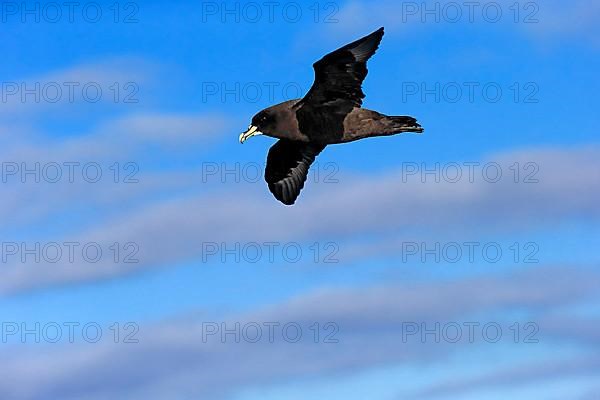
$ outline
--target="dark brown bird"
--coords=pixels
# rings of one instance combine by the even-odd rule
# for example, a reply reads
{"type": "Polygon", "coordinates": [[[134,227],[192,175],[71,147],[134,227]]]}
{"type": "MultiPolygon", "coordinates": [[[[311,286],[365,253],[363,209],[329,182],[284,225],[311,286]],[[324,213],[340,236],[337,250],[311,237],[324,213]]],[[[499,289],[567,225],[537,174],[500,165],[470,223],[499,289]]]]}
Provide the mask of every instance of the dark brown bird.
{"type": "Polygon", "coordinates": [[[315,78],[313,85],[304,98],[287,101],[264,109],[254,116],[248,130],[239,136],[241,144],[250,137],[261,134],[280,139],[268,152],[265,179],[271,192],[278,200],[287,205],[294,204],[306,180],[309,168],[319,153],[329,144],[345,143],[369,137],[392,135],[405,132],[422,133],[423,129],[414,118],[407,116],[388,116],[361,107],[364,96],[361,85],[367,74],[367,60],[375,53],[384,34],[384,27],[325,56],[314,64],[315,78]]]}

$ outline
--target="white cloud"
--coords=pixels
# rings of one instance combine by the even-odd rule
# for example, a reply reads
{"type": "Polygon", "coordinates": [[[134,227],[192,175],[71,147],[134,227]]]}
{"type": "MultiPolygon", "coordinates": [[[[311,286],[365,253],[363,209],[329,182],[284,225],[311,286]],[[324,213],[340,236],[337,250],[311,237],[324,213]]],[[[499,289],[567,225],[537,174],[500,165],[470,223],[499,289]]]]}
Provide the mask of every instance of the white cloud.
{"type": "Polygon", "coordinates": [[[600,30],[597,23],[600,18],[600,3],[581,0],[574,0],[566,2],[557,0],[549,0],[539,4],[539,23],[529,24],[525,26],[533,36],[547,43],[566,41],[579,41],[583,43],[589,42],[596,47],[600,46],[600,30]]]}
{"type": "Polygon", "coordinates": [[[187,145],[200,142],[205,143],[221,136],[221,135],[229,125],[225,117],[217,115],[197,115],[175,114],[140,114],[130,115],[113,122],[104,129],[121,135],[126,135],[136,140],[152,142],[169,145],[187,145]]]}
{"type": "MultiPolygon", "coordinates": [[[[416,228],[433,232],[446,231],[448,224],[459,224],[460,229],[479,233],[497,230],[557,229],[564,221],[598,220],[599,187],[591,183],[600,181],[598,147],[585,147],[568,150],[544,149],[501,154],[488,158],[501,162],[507,167],[517,162],[535,162],[540,169],[536,177],[540,182],[531,184],[515,183],[510,179],[495,183],[488,183],[480,179],[471,184],[466,179],[456,183],[411,181],[403,184],[399,170],[383,176],[344,177],[339,184],[320,185],[309,182],[296,206],[284,207],[271,198],[264,183],[227,184],[207,195],[196,192],[188,196],[181,196],[181,191],[169,197],[167,187],[174,184],[172,175],[166,174],[155,185],[136,189],[150,197],[154,186],[167,198],[163,200],[142,202],[139,207],[128,207],[126,211],[87,230],[68,234],[63,239],[81,242],[118,243],[136,242],[140,248],[138,264],[127,265],[108,263],[90,268],[79,268],[71,264],[8,263],[0,272],[0,292],[6,294],[35,288],[109,278],[160,266],[166,267],[201,257],[202,242],[211,242],[280,241],[334,239],[340,243],[364,235],[385,235],[416,228]]],[[[204,188],[197,174],[178,176],[178,183],[204,188]]],[[[112,200],[118,203],[122,199],[118,197],[112,200]]],[[[120,195],[117,190],[110,195],[120,195]]]]}
{"type": "Polygon", "coordinates": [[[470,3],[447,0],[409,1],[397,2],[393,1],[367,2],[359,0],[353,0],[344,4],[335,16],[340,22],[326,27],[334,32],[342,32],[345,36],[350,32],[359,35],[382,26],[391,31],[407,32],[408,31],[430,30],[436,26],[449,27],[456,24],[483,28],[496,26],[500,24],[509,31],[519,30],[532,39],[548,44],[556,43],[557,40],[577,41],[598,47],[598,19],[600,15],[600,5],[596,2],[581,0],[568,1],[550,0],[539,2],[515,2],[510,0],[475,2],[470,3]]]}
{"type": "Polygon", "coordinates": [[[36,76],[24,77],[5,77],[1,83],[1,97],[0,118],[8,120],[31,118],[34,113],[48,113],[60,112],[62,117],[66,118],[76,112],[80,112],[82,106],[89,106],[97,108],[101,105],[125,105],[130,108],[136,105],[128,102],[135,100],[140,101],[140,87],[144,87],[150,84],[157,69],[153,64],[134,58],[116,58],[72,66],[36,76]]]}
{"type": "MultiPolygon", "coordinates": [[[[0,392],[4,397],[18,400],[48,398],[75,399],[79,398],[152,399],[191,397],[225,398],[243,388],[266,386],[300,379],[321,378],[389,365],[414,366],[444,363],[450,355],[492,352],[505,342],[514,345],[509,334],[499,344],[471,343],[465,338],[457,343],[418,341],[405,343],[400,339],[403,322],[425,322],[470,321],[512,323],[510,315],[519,312],[541,323],[539,336],[545,345],[577,344],[586,349],[597,347],[598,335],[590,342],[588,333],[580,331],[581,325],[565,323],[550,324],[543,322],[559,306],[566,307],[596,300],[600,279],[594,270],[571,268],[537,268],[526,272],[441,283],[390,283],[385,286],[350,289],[323,290],[267,308],[229,316],[204,315],[177,319],[140,327],[139,344],[113,344],[110,339],[96,344],[52,345],[24,351],[22,346],[4,350],[1,368],[0,392]],[[313,337],[307,334],[297,343],[289,343],[276,334],[274,341],[262,340],[256,343],[227,341],[223,343],[218,334],[203,340],[203,322],[228,322],[230,328],[234,323],[295,322],[306,329],[314,322],[334,322],[339,326],[338,343],[314,343],[313,337]]],[[[476,381],[480,388],[489,385],[501,391],[504,380],[489,376],[476,381]]],[[[598,358],[586,370],[571,368],[572,375],[585,375],[588,371],[599,372],[598,358]]],[[[575,367],[578,359],[564,359],[564,355],[556,355],[557,366],[575,367]]],[[[535,362],[539,354],[534,348],[521,346],[519,352],[535,362]]],[[[534,378],[542,381],[554,377],[540,370],[534,378]]],[[[432,379],[432,391],[439,381],[432,379]]],[[[510,373],[499,370],[500,377],[510,373]]]]}
{"type": "Polygon", "coordinates": [[[79,136],[52,140],[28,130],[9,130],[12,134],[6,137],[0,151],[0,217],[7,223],[24,225],[40,222],[69,210],[76,204],[96,211],[119,204],[123,207],[135,201],[144,202],[144,197],[154,195],[163,196],[173,190],[182,190],[198,182],[200,171],[179,170],[169,173],[158,172],[159,168],[147,160],[152,158],[145,153],[149,148],[160,149],[162,155],[178,157],[185,152],[201,155],[224,134],[228,132],[229,122],[224,116],[213,114],[174,114],[146,113],[131,115],[107,121],[99,127],[79,136]],[[97,164],[102,174],[101,181],[91,183],[83,177],[83,167],[91,163],[97,164]],[[58,182],[52,182],[56,169],[51,168],[48,173],[43,172],[50,162],[58,164],[61,177],[58,182]],[[25,170],[36,170],[39,182],[35,182],[35,175],[25,175],[25,170]],[[140,182],[134,183],[122,183],[127,175],[140,182]],[[68,163],[77,163],[72,172],[73,182],[69,181],[71,174],[68,163]],[[119,175],[113,170],[118,162],[119,175]],[[16,168],[16,173],[9,172],[16,168]]]}

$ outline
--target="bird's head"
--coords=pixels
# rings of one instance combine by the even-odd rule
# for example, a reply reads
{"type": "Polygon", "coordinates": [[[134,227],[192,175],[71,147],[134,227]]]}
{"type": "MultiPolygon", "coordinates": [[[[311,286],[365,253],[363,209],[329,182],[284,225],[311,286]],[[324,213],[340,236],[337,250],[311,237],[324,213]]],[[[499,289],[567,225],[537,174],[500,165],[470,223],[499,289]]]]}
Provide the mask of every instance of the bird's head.
{"type": "Polygon", "coordinates": [[[274,136],[277,129],[277,115],[274,111],[269,109],[265,109],[256,114],[252,119],[251,123],[246,132],[242,133],[239,137],[240,143],[242,143],[249,138],[253,136],[260,135],[274,136]]]}

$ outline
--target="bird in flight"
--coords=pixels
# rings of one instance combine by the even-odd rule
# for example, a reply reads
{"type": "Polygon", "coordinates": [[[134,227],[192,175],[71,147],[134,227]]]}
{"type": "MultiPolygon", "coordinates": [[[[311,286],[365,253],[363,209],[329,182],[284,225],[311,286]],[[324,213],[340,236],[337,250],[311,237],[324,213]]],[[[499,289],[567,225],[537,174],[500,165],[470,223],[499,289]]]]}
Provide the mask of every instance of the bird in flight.
{"type": "Polygon", "coordinates": [[[265,179],[270,190],[277,200],[286,205],[294,204],[307,178],[309,168],[317,156],[327,145],[345,143],[369,137],[392,135],[405,132],[422,133],[423,129],[414,118],[407,116],[389,116],[361,107],[364,96],[361,85],[367,74],[367,60],[376,52],[384,33],[383,27],[370,34],[326,55],[314,64],[315,76],[314,83],[304,98],[291,100],[266,108],[255,115],[247,131],[239,136],[240,144],[252,136],[264,135],[279,139],[269,150],[265,172],[265,179]]]}

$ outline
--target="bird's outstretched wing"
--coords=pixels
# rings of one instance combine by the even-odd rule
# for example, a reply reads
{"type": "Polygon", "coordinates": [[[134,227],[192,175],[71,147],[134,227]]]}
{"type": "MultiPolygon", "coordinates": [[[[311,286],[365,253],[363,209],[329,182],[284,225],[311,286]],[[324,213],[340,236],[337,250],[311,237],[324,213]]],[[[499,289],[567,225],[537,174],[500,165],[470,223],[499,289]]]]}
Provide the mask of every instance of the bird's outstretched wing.
{"type": "Polygon", "coordinates": [[[376,52],[384,33],[383,27],[368,35],[326,55],[314,64],[315,78],[313,85],[304,98],[295,105],[301,130],[310,137],[318,140],[320,134],[336,136],[343,134],[343,118],[355,107],[360,107],[365,96],[361,87],[363,81],[367,75],[367,60],[376,52]],[[323,115],[325,118],[314,117],[323,115]],[[331,132],[332,128],[338,132],[331,132]]]}
{"type": "Polygon", "coordinates": [[[325,145],[314,144],[294,141],[281,139],[270,148],[267,158],[267,163],[265,171],[265,179],[271,192],[278,200],[287,205],[293,205],[303,187],[308,175],[308,171],[310,166],[314,161],[317,155],[324,149],[325,145]]]}

